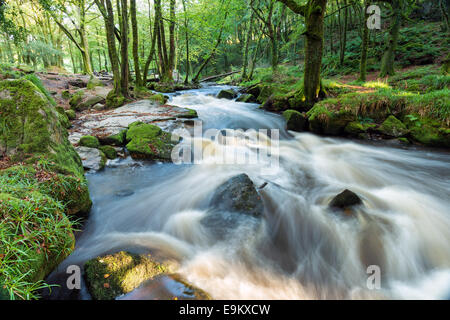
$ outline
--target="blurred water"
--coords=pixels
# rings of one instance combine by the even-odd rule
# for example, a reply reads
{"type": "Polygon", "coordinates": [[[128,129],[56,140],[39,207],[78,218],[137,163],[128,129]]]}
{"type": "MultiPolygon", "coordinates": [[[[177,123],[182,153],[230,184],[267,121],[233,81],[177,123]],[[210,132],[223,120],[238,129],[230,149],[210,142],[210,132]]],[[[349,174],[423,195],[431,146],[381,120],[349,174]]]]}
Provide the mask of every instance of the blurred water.
{"type": "MultiPolygon", "coordinates": [[[[307,133],[284,132],[284,122],[280,116],[259,110],[256,105],[214,98],[222,86],[212,86],[171,96],[171,104],[196,109],[204,128],[280,129],[279,170],[276,175],[262,175],[260,165],[220,165],[205,161],[197,165],[151,164],[137,164],[130,159],[119,161],[102,172],[88,176],[94,206],[90,218],[73,254],[61,265],[59,271],[71,264],[80,264],[105,252],[141,248],[159,252],[178,261],[182,276],[217,299],[312,299],[395,298],[444,299],[450,296],[450,186],[449,153],[421,149],[413,150],[320,137],[307,133]],[[230,177],[245,172],[257,186],[268,183],[260,192],[267,210],[261,222],[243,218],[232,228],[226,225],[227,219],[218,220],[215,228],[223,229],[226,237],[219,237],[200,221],[209,213],[209,200],[217,187],[230,177]],[[327,205],[333,197],[346,188],[360,195],[364,203],[353,219],[344,219],[329,211],[327,205]],[[380,290],[368,290],[366,268],[370,265],[379,265],[382,277],[380,290]]],[[[244,142],[234,148],[252,148],[244,142]]]]}

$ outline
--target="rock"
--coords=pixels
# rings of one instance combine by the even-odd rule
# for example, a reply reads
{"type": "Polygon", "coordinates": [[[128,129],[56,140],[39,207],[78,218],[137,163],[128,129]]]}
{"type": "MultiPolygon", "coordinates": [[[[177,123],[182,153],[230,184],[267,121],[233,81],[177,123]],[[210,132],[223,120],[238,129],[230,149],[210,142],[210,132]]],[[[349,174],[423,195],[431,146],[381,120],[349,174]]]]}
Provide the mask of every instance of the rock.
{"type": "Polygon", "coordinates": [[[65,112],[69,120],[73,120],[76,119],[76,114],[74,110],[70,109],[68,110],[65,111],[65,112]]]}
{"type": "Polygon", "coordinates": [[[106,161],[106,157],[103,152],[95,148],[83,147],[82,145],[81,147],[77,147],[75,148],[77,152],[81,158],[83,166],[86,170],[98,171],[103,169],[105,167],[106,161]]]}
{"type": "Polygon", "coordinates": [[[91,90],[83,89],[75,92],[69,102],[71,108],[77,111],[82,111],[90,109],[95,105],[99,103],[103,104],[107,101],[108,91],[110,89],[103,87],[95,87],[91,90]]]}
{"type": "Polygon", "coordinates": [[[126,197],[130,196],[134,194],[134,191],[129,189],[123,189],[125,190],[120,190],[116,192],[115,193],[114,195],[118,197],[126,197]]]}
{"type": "Polygon", "coordinates": [[[347,189],[333,198],[329,205],[330,208],[337,209],[346,209],[353,206],[360,205],[362,204],[362,200],[353,192],[347,189]]]}
{"type": "Polygon", "coordinates": [[[352,136],[359,137],[362,135],[360,134],[365,134],[368,130],[376,127],[376,125],[375,124],[367,123],[362,123],[358,121],[353,121],[348,123],[344,129],[345,133],[346,133],[352,136]]]}
{"type": "Polygon", "coordinates": [[[96,104],[91,108],[97,111],[101,111],[106,109],[106,106],[104,104],[98,103],[96,104]]]}
{"type": "Polygon", "coordinates": [[[198,118],[198,115],[196,110],[190,109],[189,108],[185,108],[186,112],[181,114],[176,117],[180,118],[189,119],[198,118]]]}
{"type": "Polygon", "coordinates": [[[124,146],[126,143],[126,137],[127,129],[125,129],[119,132],[119,133],[102,138],[99,140],[104,144],[116,146],[124,146]]]}
{"type": "Polygon", "coordinates": [[[154,261],[150,255],[146,254],[138,255],[122,251],[114,254],[96,258],[87,262],[84,267],[85,277],[89,292],[94,300],[112,300],[119,296],[130,292],[139,287],[142,283],[155,277],[156,276],[168,273],[170,269],[168,265],[162,264],[154,261]]]}
{"type": "Polygon", "coordinates": [[[124,96],[121,94],[116,93],[114,90],[110,90],[106,97],[105,105],[107,109],[115,109],[120,107],[124,105],[126,101],[124,96]]]}
{"type": "Polygon", "coordinates": [[[177,274],[173,274],[169,275],[161,275],[157,276],[152,279],[145,282],[140,287],[125,295],[117,298],[117,300],[210,300],[211,298],[207,293],[200,289],[191,285],[184,280],[177,274]]]}
{"type": "Polygon", "coordinates": [[[33,159],[44,158],[54,162],[58,169],[62,173],[73,174],[84,179],[81,161],[77,154],[68,140],[68,134],[61,121],[60,115],[57,111],[48,101],[34,84],[29,81],[24,79],[19,80],[5,81],[0,82],[0,111],[2,115],[2,121],[7,124],[9,129],[7,134],[0,135],[0,152],[13,158],[22,160],[28,157],[33,159]]]}
{"type": "Polygon", "coordinates": [[[264,206],[262,200],[250,178],[245,174],[240,174],[230,179],[217,188],[211,200],[210,205],[216,209],[222,211],[235,212],[256,217],[261,217],[264,212],[264,206]]]}
{"type": "Polygon", "coordinates": [[[117,157],[117,152],[114,147],[106,145],[107,146],[100,146],[98,149],[102,151],[108,159],[116,159],[117,157]]]}
{"type": "Polygon", "coordinates": [[[162,105],[163,105],[169,100],[167,96],[165,96],[162,94],[155,94],[148,98],[150,100],[158,103],[162,105]]]}
{"type": "Polygon", "coordinates": [[[79,78],[77,79],[69,80],[68,83],[69,85],[80,88],[86,88],[88,84],[88,80],[84,80],[79,78]]]}
{"type": "Polygon", "coordinates": [[[306,116],[297,111],[293,110],[285,110],[287,111],[283,112],[283,116],[286,120],[287,128],[287,130],[297,131],[299,132],[304,131],[307,127],[307,120],[306,116]]]}
{"type": "Polygon", "coordinates": [[[257,102],[255,96],[254,96],[251,94],[242,94],[242,95],[238,97],[236,101],[239,102],[248,103],[252,103],[257,102]]]}
{"type": "Polygon", "coordinates": [[[162,160],[171,160],[171,152],[174,146],[174,142],[171,141],[171,134],[167,132],[162,131],[162,129],[154,125],[142,123],[143,122],[135,122],[130,125],[126,135],[126,139],[128,143],[126,146],[131,156],[135,159],[162,160]]]}
{"type": "Polygon", "coordinates": [[[261,87],[263,87],[259,84],[256,84],[256,85],[251,86],[245,89],[244,92],[244,93],[254,95],[252,96],[257,97],[259,96],[261,92],[261,87]]]}
{"type": "Polygon", "coordinates": [[[99,141],[96,137],[92,136],[84,136],[80,139],[79,144],[81,146],[92,148],[98,148],[100,145],[99,141]]]}
{"type": "Polygon", "coordinates": [[[411,128],[411,135],[414,140],[419,142],[427,146],[437,147],[441,147],[450,148],[450,129],[446,128],[442,128],[433,125],[429,123],[424,123],[420,127],[416,126],[411,128]]]}
{"type": "Polygon", "coordinates": [[[391,115],[384,121],[378,129],[378,131],[385,135],[391,136],[397,138],[406,135],[409,131],[403,123],[395,117],[391,115]]]}
{"type": "Polygon", "coordinates": [[[274,88],[273,88],[269,86],[261,86],[260,92],[258,96],[257,97],[257,102],[261,104],[264,104],[274,92],[274,88]]]}
{"type": "Polygon", "coordinates": [[[162,93],[172,93],[176,91],[174,85],[165,83],[155,83],[153,88],[154,88],[155,91],[162,93]]]}
{"type": "Polygon", "coordinates": [[[70,91],[68,90],[63,90],[61,93],[61,97],[65,100],[69,100],[71,97],[70,91]]]}
{"type": "Polygon", "coordinates": [[[233,90],[232,89],[228,89],[226,90],[221,90],[218,95],[217,97],[220,99],[226,99],[231,100],[237,97],[237,93],[233,90]]]}

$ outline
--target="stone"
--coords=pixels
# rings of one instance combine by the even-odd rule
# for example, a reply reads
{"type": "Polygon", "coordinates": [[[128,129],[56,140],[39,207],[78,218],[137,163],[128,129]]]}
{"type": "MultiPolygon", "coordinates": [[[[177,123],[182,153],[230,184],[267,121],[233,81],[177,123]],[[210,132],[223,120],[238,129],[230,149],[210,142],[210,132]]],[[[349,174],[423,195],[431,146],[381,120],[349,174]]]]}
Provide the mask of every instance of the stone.
{"type": "Polygon", "coordinates": [[[237,97],[237,93],[233,90],[232,89],[228,89],[226,90],[221,90],[218,95],[217,97],[220,99],[226,99],[231,100],[237,97]]]}
{"type": "Polygon", "coordinates": [[[101,170],[105,167],[106,161],[106,157],[103,152],[95,148],[84,147],[82,146],[80,147],[76,147],[75,149],[79,155],[82,161],[83,167],[87,170],[97,171],[101,170]]]}
{"type": "Polygon", "coordinates": [[[307,129],[307,116],[295,110],[285,110],[287,111],[283,112],[283,116],[286,120],[287,130],[298,131],[298,132],[305,131],[305,129],[307,129]]]}
{"type": "Polygon", "coordinates": [[[347,189],[342,192],[333,198],[329,205],[330,208],[337,209],[345,209],[354,206],[363,204],[362,203],[362,201],[358,195],[357,195],[353,192],[347,189]]]}

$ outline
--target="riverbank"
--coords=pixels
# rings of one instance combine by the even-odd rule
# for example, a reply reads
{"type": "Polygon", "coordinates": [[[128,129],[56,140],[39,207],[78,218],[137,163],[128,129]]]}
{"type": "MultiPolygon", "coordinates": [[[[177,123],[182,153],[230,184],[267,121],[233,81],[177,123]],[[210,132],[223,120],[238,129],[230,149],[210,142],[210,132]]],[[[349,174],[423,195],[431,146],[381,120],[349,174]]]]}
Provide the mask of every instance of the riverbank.
{"type": "MultiPolygon", "coordinates": [[[[323,79],[320,100],[311,108],[305,106],[300,72],[294,67],[281,66],[274,74],[269,69],[256,69],[254,80],[247,82],[238,82],[239,75],[224,79],[221,83],[234,83],[245,87],[242,91],[246,101],[260,103],[263,109],[277,113],[283,113],[288,123],[288,129],[296,131],[308,131],[320,135],[348,137],[367,140],[396,139],[402,143],[444,148],[450,148],[450,76],[441,74],[440,66],[431,65],[427,66],[410,68],[392,77],[361,83],[347,76],[343,79],[323,79]]],[[[373,74],[368,76],[375,79],[373,74]]]]}

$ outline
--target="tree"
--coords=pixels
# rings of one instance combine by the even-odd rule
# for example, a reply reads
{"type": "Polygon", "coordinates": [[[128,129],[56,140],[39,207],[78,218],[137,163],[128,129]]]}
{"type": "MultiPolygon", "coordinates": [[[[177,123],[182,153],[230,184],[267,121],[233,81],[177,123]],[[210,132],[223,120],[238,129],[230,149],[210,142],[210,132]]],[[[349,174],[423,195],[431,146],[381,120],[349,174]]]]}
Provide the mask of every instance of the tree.
{"type": "Polygon", "coordinates": [[[306,30],[303,34],[306,36],[305,49],[304,84],[303,82],[306,107],[310,108],[317,101],[321,90],[321,72],[323,49],[324,25],[324,16],[326,8],[327,0],[308,0],[305,5],[300,5],[294,0],[276,0],[283,3],[295,13],[305,17],[306,30]]]}
{"type": "Polygon", "coordinates": [[[132,48],[133,52],[133,56],[135,76],[135,80],[136,88],[141,88],[143,85],[143,83],[140,70],[139,53],[138,48],[139,50],[139,41],[138,28],[136,8],[136,0],[130,0],[130,12],[132,27],[133,43],[132,48]]]}

